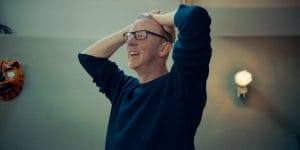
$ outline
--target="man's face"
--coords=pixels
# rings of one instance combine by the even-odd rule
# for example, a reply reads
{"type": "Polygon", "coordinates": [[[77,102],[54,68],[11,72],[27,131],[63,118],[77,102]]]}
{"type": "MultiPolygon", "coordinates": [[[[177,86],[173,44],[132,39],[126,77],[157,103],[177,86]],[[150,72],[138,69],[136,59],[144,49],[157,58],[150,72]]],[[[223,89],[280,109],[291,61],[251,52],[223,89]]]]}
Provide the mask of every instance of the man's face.
{"type": "MultiPolygon", "coordinates": [[[[147,33],[147,38],[143,40],[136,40],[134,36],[132,36],[128,39],[127,43],[128,61],[128,66],[133,69],[135,70],[140,69],[147,69],[147,67],[155,65],[159,60],[160,56],[159,55],[160,46],[164,41],[164,39],[160,37],[147,33]]],[[[140,30],[145,30],[156,33],[161,35],[161,27],[159,24],[152,20],[148,19],[142,19],[135,21],[132,28],[131,28],[130,32],[134,32],[140,30]]]]}

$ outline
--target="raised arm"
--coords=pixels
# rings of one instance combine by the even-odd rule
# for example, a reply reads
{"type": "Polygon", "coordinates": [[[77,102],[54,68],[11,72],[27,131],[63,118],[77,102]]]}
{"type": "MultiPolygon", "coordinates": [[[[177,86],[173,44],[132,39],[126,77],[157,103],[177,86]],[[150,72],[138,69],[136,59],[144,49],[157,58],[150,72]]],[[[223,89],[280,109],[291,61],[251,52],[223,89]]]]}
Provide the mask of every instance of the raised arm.
{"type": "Polygon", "coordinates": [[[123,38],[123,33],[127,32],[130,29],[131,25],[128,25],[128,26],[119,31],[108,36],[96,42],[81,52],[81,54],[85,54],[97,57],[104,58],[109,58],[118,48],[122,46],[125,42],[123,38]]]}
{"type": "Polygon", "coordinates": [[[174,46],[173,57],[175,67],[186,73],[196,74],[200,71],[207,70],[210,61],[211,55],[211,46],[210,27],[211,21],[210,17],[205,9],[199,6],[191,6],[181,5],[177,11],[174,17],[174,23],[177,28],[179,32],[177,41],[174,46]]]}
{"type": "Polygon", "coordinates": [[[125,75],[122,70],[119,69],[117,65],[109,60],[108,59],[117,49],[125,43],[123,37],[123,33],[127,32],[130,29],[131,25],[129,25],[121,30],[110,35],[96,42],[84,50],[78,55],[79,61],[84,69],[85,69],[92,78],[94,83],[99,87],[101,92],[105,93],[105,94],[109,99],[112,102],[113,106],[115,102],[120,93],[120,91],[126,83],[132,83],[136,81],[132,78],[125,75]]]}
{"type": "Polygon", "coordinates": [[[206,10],[199,6],[194,6],[180,5],[179,9],[173,12],[162,14],[152,14],[155,20],[157,20],[161,25],[166,26],[170,26],[175,25],[179,31],[178,38],[174,46],[173,55],[174,65],[181,75],[183,72],[185,75],[192,74],[196,76],[200,76],[196,74],[198,74],[204,70],[208,70],[208,65],[210,61],[211,53],[211,48],[210,41],[211,43],[210,33],[210,28],[211,20],[206,10]]]}

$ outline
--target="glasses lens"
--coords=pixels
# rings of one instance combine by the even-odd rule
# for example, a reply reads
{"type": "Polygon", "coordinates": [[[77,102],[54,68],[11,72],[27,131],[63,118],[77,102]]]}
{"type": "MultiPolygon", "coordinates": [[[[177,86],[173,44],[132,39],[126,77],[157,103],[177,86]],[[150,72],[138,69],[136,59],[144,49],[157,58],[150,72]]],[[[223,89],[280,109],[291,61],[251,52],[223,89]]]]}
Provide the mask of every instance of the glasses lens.
{"type": "Polygon", "coordinates": [[[127,41],[132,35],[132,33],[131,32],[127,32],[123,34],[124,40],[127,41]]]}
{"type": "Polygon", "coordinates": [[[147,38],[147,32],[142,30],[140,31],[136,31],[135,35],[135,39],[138,40],[143,40],[147,38]]]}

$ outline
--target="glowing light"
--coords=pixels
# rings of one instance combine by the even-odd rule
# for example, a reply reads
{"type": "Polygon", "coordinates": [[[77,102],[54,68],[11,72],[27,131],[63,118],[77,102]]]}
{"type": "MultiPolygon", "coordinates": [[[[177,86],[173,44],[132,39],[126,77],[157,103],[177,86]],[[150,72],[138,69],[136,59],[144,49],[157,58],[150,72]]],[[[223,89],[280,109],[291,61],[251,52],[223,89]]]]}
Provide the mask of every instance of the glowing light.
{"type": "Polygon", "coordinates": [[[243,87],[246,86],[252,82],[252,77],[251,73],[250,73],[245,70],[244,71],[240,71],[236,73],[235,78],[235,83],[238,85],[243,87]]]}
{"type": "Polygon", "coordinates": [[[237,96],[240,98],[246,98],[246,96],[248,92],[248,86],[252,81],[252,77],[251,73],[250,73],[245,70],[241,71],[240,71],[235,74],[235,82],[237,86],[237,96]]]}

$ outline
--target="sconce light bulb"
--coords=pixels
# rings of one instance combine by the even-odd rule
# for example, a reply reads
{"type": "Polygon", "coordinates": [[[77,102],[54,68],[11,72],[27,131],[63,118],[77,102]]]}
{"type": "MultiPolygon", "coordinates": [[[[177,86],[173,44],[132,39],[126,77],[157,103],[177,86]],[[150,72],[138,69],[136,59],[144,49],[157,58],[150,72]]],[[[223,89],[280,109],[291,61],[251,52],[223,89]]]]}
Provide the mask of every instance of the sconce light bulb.
{"type": "Polygon", "coordinates": [[[251,83],[252,81],[252,77],[251,73],[247,72],[249,71],[244,70],[242,71],[240,71],[236,73],[235,78],[235,83],[239,86],[244,87],[251,83]]]}

